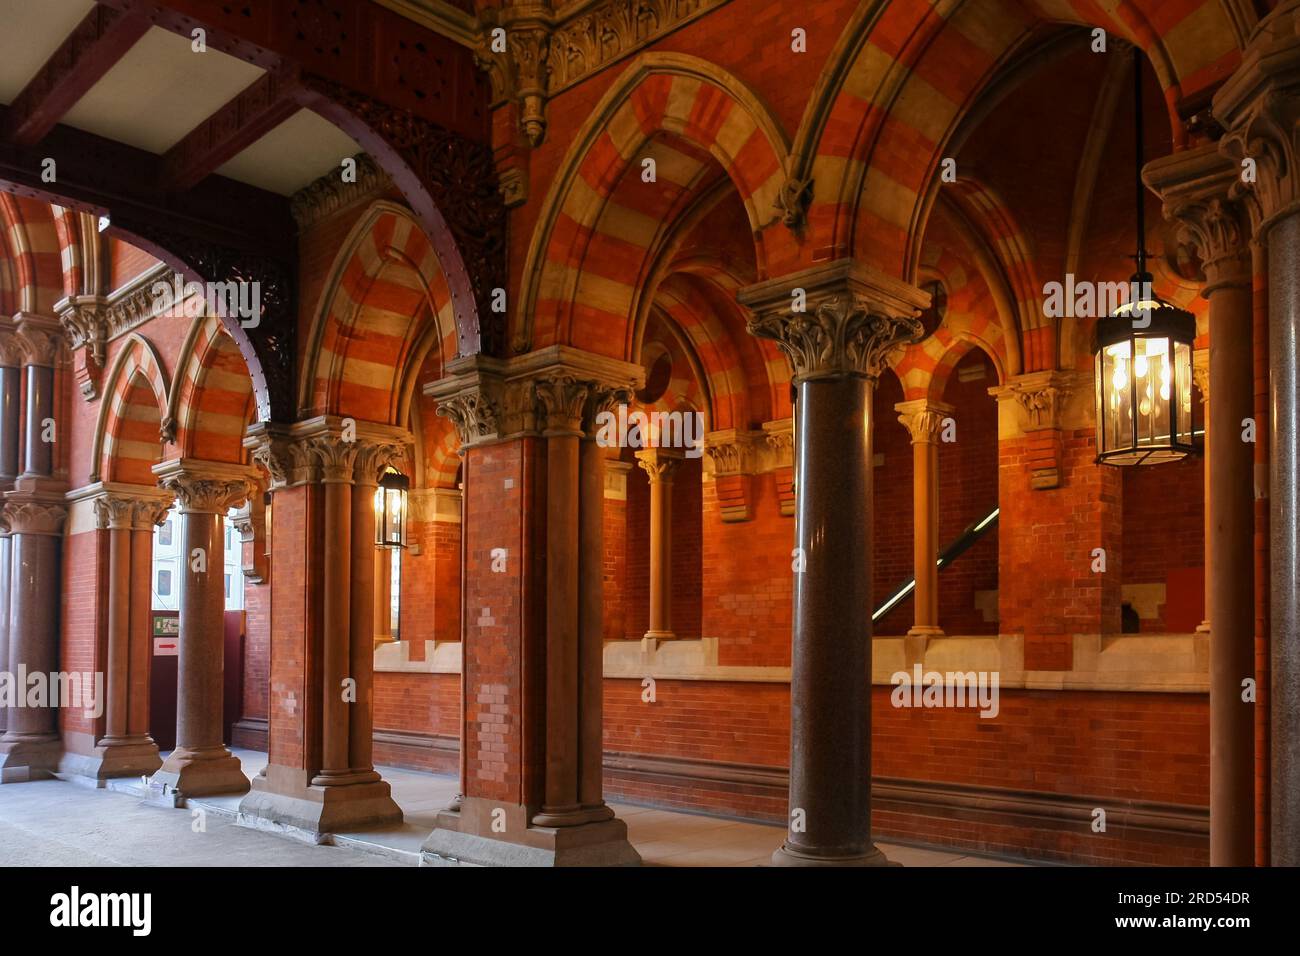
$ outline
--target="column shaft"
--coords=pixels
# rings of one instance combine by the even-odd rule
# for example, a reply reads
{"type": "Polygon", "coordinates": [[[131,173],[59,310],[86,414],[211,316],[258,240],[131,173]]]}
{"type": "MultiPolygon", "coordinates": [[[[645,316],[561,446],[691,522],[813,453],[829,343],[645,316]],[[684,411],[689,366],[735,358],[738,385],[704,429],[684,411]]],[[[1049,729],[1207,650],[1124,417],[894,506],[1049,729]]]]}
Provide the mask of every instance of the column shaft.
{"type": "Polygon", "coordinates": [[[49,476],[53,470],[53,442],[43,440],[46,420],[53,418],[53,387],[54,371],[52,367],[30,364],[25,366],[27,410],[25,436],[25,462],[24,475],[49,476]]]}
{"type": "Polygon", "coordinates": [[[914,440],[914,525],[915,625],[912,632],[927,635],[939,634],[937,581],[938,529],[937,469],[938,453],[937,444],[928,440],[914,440]]]}
{"type": "Polygon", "coordinates": [[[356,687],[355,701],[349,711],[349,762],[352,773],[373,774],[373,671],[376,605],[375,517],[374,500],[376,489],[375,483],[365,483],[359,478],[351,491],[351,556],[350,611],[351,618],[350,671],[356,687]]]}
{"type": "Polygon", "coordinates": [[[1270,779],[1271,863],[1275,866],[1300,866],[1300,721],[1300,592],[1295,583],[1300,580],[1300,275],[1295,266],[1300,260],[1300,215],[1288,215],[1268,231],[1270,399],[1271,409],[1270,521],[1269,526],[1271,574],[1270,609],[1270,779]]]}
{"type": "Polygon", "coordinates": [[[351,656],[349,631],[351,625],[349,572],[352,559],[351,538],[351,485],[342,481],[326,481],[324,485],[324,541],[326,545],[323,572],[323,644],[322,665],[323,689],[322,768],[312,783],[325,786],[335,778],[347,778],[349,773],[349,705],[344,698],[344,681],[349,675],[351,656]]]}
{"type": "Polygon", "coordinates": [[[584,809],[604,808],[602,777],[603,763],[602,719],[603,663],[603,594],[604,452],[594,440],[586,437],[581,443],[579,501],[580,594],[579,617],[579,709],[580,731],[579,798],[584,809]]]}
{"type": "Polygon", "coordinates": [[[128,706],[130,685],[131,561],[131,529],[128,525],[109,528],[108,614],[107,689],[105,736],[110,741],[125,738],[128,734],[128,706]]]}
{"type": "Polygon", "coordinates": [[[871,442],[871,383],[863,377],[806,380],[798,386],[797,430],[797,544],[805,564],[795,576],[791,692],[790,830],[775,862],[824,863],[869,863],[885,861],[871,841],[870,767],[872,471],[871,442]]]}
{"type": "Polygon", "coordinates": [[[22,430],[19,421],[22,374],[17,366],[7,365],[0,367],[0,483],[10,483],[18,475],[20,438],[22,430]]]}
{"type": "Polygon", "coordinates": [[[578,641],[579,608],[578,577],[579,547],[579,500],[575,492],[579,483],[579,439],[577,433],[551,434],[547,439],[547,552],[546,725],[547,751],[543,813],[533,821],[541,825],[559,825],[581,821],[578,788],[578,689],[579,662],[578,641]]]}

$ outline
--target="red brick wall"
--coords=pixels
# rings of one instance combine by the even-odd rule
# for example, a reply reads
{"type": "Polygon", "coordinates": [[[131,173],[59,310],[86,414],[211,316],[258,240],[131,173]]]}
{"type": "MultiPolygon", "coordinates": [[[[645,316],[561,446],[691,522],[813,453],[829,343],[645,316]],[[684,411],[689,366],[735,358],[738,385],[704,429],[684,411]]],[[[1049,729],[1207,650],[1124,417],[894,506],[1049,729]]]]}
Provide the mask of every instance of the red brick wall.
{"type": "Polygon", "coordinates": [[[604,560],[602,579],[604,599],[603,606],[603,635],[606,640],[622,639],[628,636],[626,624],[626,602],[629,586],[627,567],[628,552],[628,514],[627,501],[605,497],[603,509],[603,538],[604,560]]]}
{"type": "Polygon", "coordinates": [[[751,519],[745,522],[723,523],[719,513],[714,481],[703,484],[703,636],[719,638],[719,664],[740,666],[749,665],[789,666],[792,628],[792,550],[794,546],[794,518],[780,515],[775,476],[769,473],[749,477],[751,519]]]}
{"type": "MultiPolygon", "coordinates": [[[[1184,629],[1189,621],[1193,627],[1203,617],[1204,597],[1204,459],[1191,457],[1181,461],[1157,466],[1122,469],[1123,491],[1123,584],[1158,583],[1166,585],[1167,599],[1185,605],[1199,602],[1201,610],[1177,608],[1175,617],[1184,629]]],[[[1162,632],[1168,631],[1166,607],[1161,605],[1158,618],[1141,620],[1141,631],[1162,632]]]]}
{"type": "Polygon", "coordinates": [[[244,589],[246,638],[244,652],[243,704],[241,718],[267,719],[270,685],[270,619],[271,599],[269,583],[253,584],[246,582],[244,589]]]}
{"type": "MultiPolygon", "coordinates": [[[[105,597],[108,585],[108,533],[91,530],[65,537],[62,543],[63,578],[62,583],[62,602],[63,626],[58,665],[60,670],[91,675],[98,671],[104,674],[103,692],[107,693],[106,648],[107,605],[105,597]]],[[[96,734],[103,733],[103,721],[87,717],[82,708],[64,708],[59,711],[60,728],[65,732],[96,734]]],[[[6,661],[2,666],[7,670],[10,663],[6,661]]]]}
{"type": "MultiPolygon", "coordinates": [[[[953,369],[942,398],[954,408],[956,442],[939,442],[938,453],[939,548],[941,552],[974,522],[983,518],[998,505],[998,402],[986,391],[997,383],[996,371],[983,352],[975,348],[953,369]],[[983,377],[962,381],[961,374],[983,370],[983,377]]],[[[949,635],[998,634],[998,621],[987,621],[975,604],[976,592],[998,589],[997,525],[951,565],[940,570],[938,582],[939,624],[949,635]]]]}
{"type": "MultiPolygon", "coordinates": [[[[894,406],[903,400],[903,392],[896,375],[888,373],[880,376],[873,396],[873,450],[877,461],[884,460],[873,469],[873,577],[872,582],[873,610],[884,602],[900,584],[913,577],[913,453],[909,431],[899,422],[894,406]]],[[[880,635],[905,635],[915,622],[913,597],[909,594],[873,625],[873,633],[880,635]]]]}
{"type": "Polygon", "coordinates": [[[999,442],[999,499],[1002,509],[999,525],[999,606],[1001,634],[1024,633],[1026,669],[1068,670],[1072,665],[1072,634],[1118,633],[1120,629],[1120,584],[1123,572],[1121,532],[1122,490],[1120,469],[1096,467],[1093,432],[1089,429],[1063,433],[1060,458],[1061,487],[1039,490],[1030,490],[1028,462],[1039,454],[1037,447],[1047,433],[1034,432],[1025,437],[999,442]],[[1108,569],[1103,575],[1091,570],[1094,548],[1105,549],[1108,569]]]}
{"type": "Polygon", "coordinates": [[[649,604],[649,536],[650,493],[648,477],[638,464],[628,474],[625,508],[626,530],[623,538],[626,544],[626,556],[623,569],[622,594],[624,638],[640,641],[648,628],[649,604]]]}
{"type": "Polygon", "coordinates": [[[671,615],[673,630],[678,637],[695,639],[701,637],[702,619],[702,457],[684,459],[678,467],[673,479],[672,524],[672,562],[671,615]]]}

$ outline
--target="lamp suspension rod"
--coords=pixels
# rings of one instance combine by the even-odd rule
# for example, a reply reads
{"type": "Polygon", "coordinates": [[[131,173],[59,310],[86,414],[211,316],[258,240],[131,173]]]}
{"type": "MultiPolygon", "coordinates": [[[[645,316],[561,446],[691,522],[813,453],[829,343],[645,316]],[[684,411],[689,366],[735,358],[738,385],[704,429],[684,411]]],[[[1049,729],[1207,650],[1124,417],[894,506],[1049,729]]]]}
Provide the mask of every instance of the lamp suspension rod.
{"type": "Polygon", "coordinates": [[[1142,70],[1142,49],[1135,43],[1133,47],[1133,70],[1135,111],[1134,115],[1135,127],[1135,176],[1136,198],[1137,250],[1136,259],[1138,276],[1144,279],[1146,272],[1145,227],[1145,191],[1142,179],[1142,171],[1144,160],[1142,70]]]}

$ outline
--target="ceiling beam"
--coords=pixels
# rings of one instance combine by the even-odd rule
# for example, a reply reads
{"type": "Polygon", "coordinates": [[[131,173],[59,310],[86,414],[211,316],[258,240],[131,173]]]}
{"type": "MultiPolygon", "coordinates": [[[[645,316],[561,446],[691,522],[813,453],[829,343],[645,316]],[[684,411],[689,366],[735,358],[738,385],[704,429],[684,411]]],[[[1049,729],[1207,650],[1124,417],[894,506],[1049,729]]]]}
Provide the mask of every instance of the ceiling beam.
{"type": "Polygon", "coordinates": [[[96,4],[19,94],[9,108],[5,130],[12,141],[25,146],[33,145],[46,136],[62,118],[134,45],[149,28],[150,24],[144,17],[96,4]]]}
{"type": "MultiPolygon", "coordinates": [[[[28,146],[0,136],[0,189],[108,217],[116,226],[126,222],[154,222],[198,242],[225,246],[292,261],[295,257],[295,228],[287,198],[219,176],[209,176],[192,189],[182,192],[167,192],[159,188],[163,170],[163,158],[148,152],[59,124],[36,146],[28,146]]],[[[0,107],[0,130],[9,120],[9,108],[0,107]]]]}
{"type": "Polygon", "coordinates": [[[162,186],[167,189],[189,189],[290,117],[300,108],[297,101],[302,89],[301,73],[292,66],[264,74],[196,127],[164,155],[162,186]]]}

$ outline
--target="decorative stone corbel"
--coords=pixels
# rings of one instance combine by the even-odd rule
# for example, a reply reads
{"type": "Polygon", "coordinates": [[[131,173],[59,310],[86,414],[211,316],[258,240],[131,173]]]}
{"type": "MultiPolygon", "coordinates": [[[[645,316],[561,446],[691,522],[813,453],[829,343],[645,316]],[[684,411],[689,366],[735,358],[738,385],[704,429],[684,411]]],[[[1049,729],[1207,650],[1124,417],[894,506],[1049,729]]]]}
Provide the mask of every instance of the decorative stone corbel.
{"type": "Polygon", "coordinates": [[[82,396],[88,402],[97,398],[105,361],[108,336],[107,299],[101,296],[82,295],[62,298],[54,307],[74,360],[74,374],[82,396]]]}

